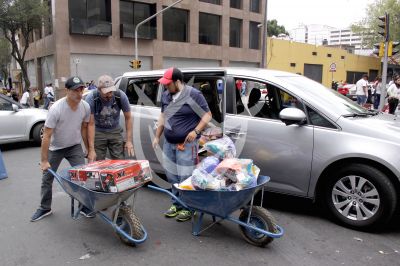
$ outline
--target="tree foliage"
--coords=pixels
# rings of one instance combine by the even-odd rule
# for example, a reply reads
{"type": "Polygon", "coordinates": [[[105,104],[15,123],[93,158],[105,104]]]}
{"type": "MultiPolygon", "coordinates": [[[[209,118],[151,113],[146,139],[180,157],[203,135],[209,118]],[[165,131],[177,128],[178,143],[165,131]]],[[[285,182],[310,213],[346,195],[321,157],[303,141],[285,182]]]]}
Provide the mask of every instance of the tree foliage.
{"type": "Polygon", "coordinates": [[[0,71],[2,75],[4,84],[5,86],[8,80],[8,72],[9,74],[8,68],[11,61],[11,50],[10,43],[4,38],[0,38],[0,71]]]}
{"type": "Polygon", "coordinates": [[[288,33],[285,28],[286,27],[282,26],[278,25],[278,24],[277,20],[273,19],[274,20],[268,20],[267,23],[267,36],[271,37],[272,36],[277,36],[282,33],[288,35],[288,33]]]}
{"type": "Polygon", "coordinates": [[[27,73],[27,66],[25,59],[26,52],[29,47],[29,38],[35,29],[41,29],[45,20],[47,22],[48,12],[47,2],[40,0],[0,0],[0,27],[3,31],[6,39],[11,43],[11,54],[21,67],[22,76],[24,80],[25,88],[29,88],[30,82],[27,73]]]}
{"type": "Polygon", "coordinates": [[[396,41],[400,41],[400,1],[396,0],[376,0],[367,6],[366,11],[365,17],[360,21],[354,24],[353,24],[351,28],[353,32],[358,33],[363,37],[363,45],[366,47],[372,48],[374,43],[382,42],[383,37],[377,33],[383,30],[377,26],[383,23],[377,17],[384,16],[386,11],[389,15],[389,20],[390,24],[389,26],[390,40],[396,41]]]}

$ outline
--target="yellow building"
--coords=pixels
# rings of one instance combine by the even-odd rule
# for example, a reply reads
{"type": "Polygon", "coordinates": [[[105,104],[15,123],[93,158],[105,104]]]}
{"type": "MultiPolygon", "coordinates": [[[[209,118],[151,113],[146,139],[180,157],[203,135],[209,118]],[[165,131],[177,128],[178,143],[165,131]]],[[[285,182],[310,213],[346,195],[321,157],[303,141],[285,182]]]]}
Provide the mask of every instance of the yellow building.
{"type": "Polygon", "coordinates": [[[267,51],[267,68],[272,69],[281,70],[304,75],[324,84],[325,86],[330,87],[333,79],[335,81],[345,81],[348,83],[354,83],[365,73],[369,74],[371,80],[380,74],[381,64],[379,58],[370,56],[363,56],[352,54],[343,49],[295,42],[285,40],[268,38],[267,51]],[[331,65],[336,67],[335,72],[330,71],[331,65]]]}

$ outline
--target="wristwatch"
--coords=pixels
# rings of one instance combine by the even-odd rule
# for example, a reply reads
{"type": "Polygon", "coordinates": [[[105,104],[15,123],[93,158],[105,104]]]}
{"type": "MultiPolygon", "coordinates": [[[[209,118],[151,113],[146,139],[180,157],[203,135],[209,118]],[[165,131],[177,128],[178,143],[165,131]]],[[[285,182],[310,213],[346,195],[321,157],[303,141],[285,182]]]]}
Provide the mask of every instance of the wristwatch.
{"type": "Polygon", "coordinates": [[[197,135],[200,135],[201,133],[201,131],[200,131],[195,128],[194,131],[197,135]]]}

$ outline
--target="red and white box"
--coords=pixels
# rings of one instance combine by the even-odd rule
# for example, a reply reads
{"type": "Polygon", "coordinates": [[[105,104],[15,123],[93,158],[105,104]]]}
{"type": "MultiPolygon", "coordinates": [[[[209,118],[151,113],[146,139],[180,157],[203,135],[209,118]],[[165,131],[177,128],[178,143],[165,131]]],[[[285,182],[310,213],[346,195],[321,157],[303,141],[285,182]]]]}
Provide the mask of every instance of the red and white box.
{"type": "Polygon", "coordinates": [[[151,169],[147,160],[103,160],[76,167],[69,170],[69,173],[72,181],[84,186],[89,189],[107,192],[119,192],[133,188],[151,180],[151,169]]]}

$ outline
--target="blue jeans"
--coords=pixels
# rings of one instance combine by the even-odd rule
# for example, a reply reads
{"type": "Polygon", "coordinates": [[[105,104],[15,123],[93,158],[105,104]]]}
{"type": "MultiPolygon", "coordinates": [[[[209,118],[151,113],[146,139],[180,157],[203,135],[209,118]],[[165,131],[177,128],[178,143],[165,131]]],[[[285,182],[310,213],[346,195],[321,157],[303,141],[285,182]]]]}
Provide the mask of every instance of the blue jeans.
{"type": "Polygon", "coordinates": [[[363,95],[357,95],[357,103],[362,106],[366,103],[367,99],[367,96],[363,95]]]}
{"type": "Polygon", "coordinates": [[[54,99],[53,97],[47,97],[45,98],[44,109],[46,109],[46,111],[49,107],[50,102],[55,100],[54,99]]]}
{"type": "MultiPolygon", "coordinates": [[[[180,183],[192,175],[192,173],[198,161],[198,140],[185,144],[185,149],[182,151],[176,149],[177,144],[173,144],[164,139],[163,150],[163,166],[165,170],[168,181],[172,186],[172,193],[178,197],[178,192],[173,184],[180,183]]],[[[172,200],[173,204],[179,205],[173,198],[172,200]]]]}
{"type": "Polygon", "coordinates": [[[380,102],[380,98],[381,94],[375,94],[374,99],[374,109],[378,109],[380,102]]]}

